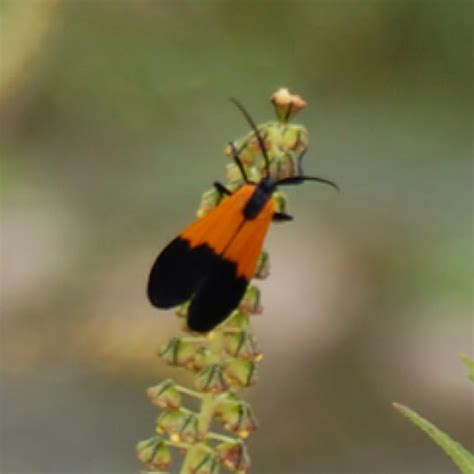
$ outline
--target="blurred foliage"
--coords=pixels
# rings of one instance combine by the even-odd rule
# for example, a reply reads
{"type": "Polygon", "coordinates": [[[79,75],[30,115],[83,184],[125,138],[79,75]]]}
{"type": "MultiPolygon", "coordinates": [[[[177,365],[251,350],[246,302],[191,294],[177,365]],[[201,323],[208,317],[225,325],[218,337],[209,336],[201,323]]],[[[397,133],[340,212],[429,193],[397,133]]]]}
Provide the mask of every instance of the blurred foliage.
{"type": "Polygon", "coordinates": [[[469,371],[469,378],[473,383],[474,381],[474,361],[467,356],[465,355],[463,355],[462,357],[461,355],[461,359],[468,369],[469,371]]]}
{"type": "Polygon", "coordinates": [[[466,474],[474,474],[474,456],[461,445],[455,441],[431,423],[406,406],[395,403],[394,407],[410,420],[413,423],[421,429],[427,434],[439,445],[458,467],[461,473],[466,474]]]}
{"type": "MultiPolygon", "coordinates": [[[[463,474],[474,474],[474,456],[460,444],[453,440],[452,438],[412,410],[405,406],[395,402],[393,405],[396,409],[427,434],[434,442],[438,444],[453,461],[463,474]]],[[[462,356],[462,360],[469,369],[469,378],[473,381],[474,362],[468,356],[462,356]]]]}

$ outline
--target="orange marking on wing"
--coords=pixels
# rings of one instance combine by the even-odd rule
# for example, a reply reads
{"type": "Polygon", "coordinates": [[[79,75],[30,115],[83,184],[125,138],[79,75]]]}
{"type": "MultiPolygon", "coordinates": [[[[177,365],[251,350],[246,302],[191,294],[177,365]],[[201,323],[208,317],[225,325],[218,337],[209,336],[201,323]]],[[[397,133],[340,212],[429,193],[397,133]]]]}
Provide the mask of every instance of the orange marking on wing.
{"type": "Polygon", "coordinates": [[[237,265],[238,276],[242,276],[249,280],[253,278],[255,271],[256,264],[262,248],[264,239],[273,216],[274,210],[274,204],[273,199],[269,199],[260,213],[255,219],[246,221],[224,252],[223,257],[227,260],[234,261],[237,265]]]}
{"type": "Polygon", "coordinates": [[[235,236],[237,231],[244,221],[243,208],[255,189],[255,185],[247,185],[241,187],[240,189],[220,203],[217,207],[208,214],[197,220],[181,233],[180,237],[189,241],[192,248],[202,244],[208,244],[216,254],[220,255],[235,236]]]}

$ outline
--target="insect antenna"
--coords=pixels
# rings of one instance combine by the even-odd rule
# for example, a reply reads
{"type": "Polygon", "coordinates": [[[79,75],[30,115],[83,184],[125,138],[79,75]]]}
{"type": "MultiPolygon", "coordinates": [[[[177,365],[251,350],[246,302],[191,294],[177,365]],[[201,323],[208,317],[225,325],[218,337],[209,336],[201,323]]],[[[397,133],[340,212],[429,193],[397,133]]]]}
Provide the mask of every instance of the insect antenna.
{"type": "Polygon", "coordinates": [[[229,142],[229,146],[231,147],[232,153],[233,158],[235,163],[236,163],[239,168],[243,178],[246,183],[251,183],[251,182],[248,178],[247,174],[241,160],[238,152],[233,142],[229,142]]]}
{"type": "Polygon", "coordinates": [[[338,191],[340,190],[337,184],[330,180],[324,178],[311,176],[306,176],[302,175],[300,176],[296,176],[284,178],[278,181],[277,180],[277,185],[296,185],[301,184],[305,181],[314,181],[329,185],[338,191]]]}
{"type": "Polygon", "coordinates": [[[248,112],[240,102],[236,98],[231,98],[230,101],[235,104],[242,113],[253,130],[255,134],[257,139],[263,156],[265,161],[265,167],[267,176],[270,176],[270,164],[268,156],[266,147],[263,139],[258,131],[257,127],[254,121],[248,112]]]}

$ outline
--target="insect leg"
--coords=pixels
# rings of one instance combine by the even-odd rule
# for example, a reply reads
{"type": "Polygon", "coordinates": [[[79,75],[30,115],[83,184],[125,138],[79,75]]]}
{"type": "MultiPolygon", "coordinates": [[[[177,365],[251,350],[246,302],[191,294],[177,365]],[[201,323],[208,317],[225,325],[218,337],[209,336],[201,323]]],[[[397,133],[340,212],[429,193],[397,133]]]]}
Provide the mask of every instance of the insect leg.
{"type": "Polygon", "coordinates": [[[215,181],[213,184],[216,189],[221,196],[225,195],[229,196],[232,195],[232,192],[228,189],[222,183],[215,181]]]}
{"type": "Polygon", "coordinates": [[[289,221],[293,220],[293,216],[290,215],[286,213],[280,212],[274,212],[272,218],[273,221],[280,222],[285,221],[289,221]]]}

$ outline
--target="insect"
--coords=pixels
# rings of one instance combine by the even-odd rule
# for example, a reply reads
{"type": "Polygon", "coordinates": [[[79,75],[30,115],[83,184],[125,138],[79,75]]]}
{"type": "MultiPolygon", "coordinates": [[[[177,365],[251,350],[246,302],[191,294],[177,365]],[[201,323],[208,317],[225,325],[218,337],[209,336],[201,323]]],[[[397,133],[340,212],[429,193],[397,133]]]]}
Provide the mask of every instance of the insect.
{"type": "Polygon", "coordinates": [[[285,213],[275,211],[272,195],[278,186],[297,185],[307,181],[315,181],[327,184],[338,190],[336,183],[323,178],[304,175],[302,171],[302,161],[306,148],[298,157],[298,175],[277,180],[269,174],[270,162],[264,141],[251,117],[244,107],[235,99],[230,99],[243,114],[255,134],[265,162],[266,175],[257,183],[249,180],[234,144],[230,143],[234,160],[241,172],[245,184],[233,193],[219,182],[214,182],[214,186],[220,194],[227,196],[216,208],[187,227],[163,249],[154,262],[149,277],[147,290],[149,299],[153,306],[163,309],[171,308],[190,300],[187,318],[188,327],[195,332],[208,332],[225,320],[239,304],[250,281],[253,277],[264,239],[271,221],[290,221],[293,217],[285,213]]]}

